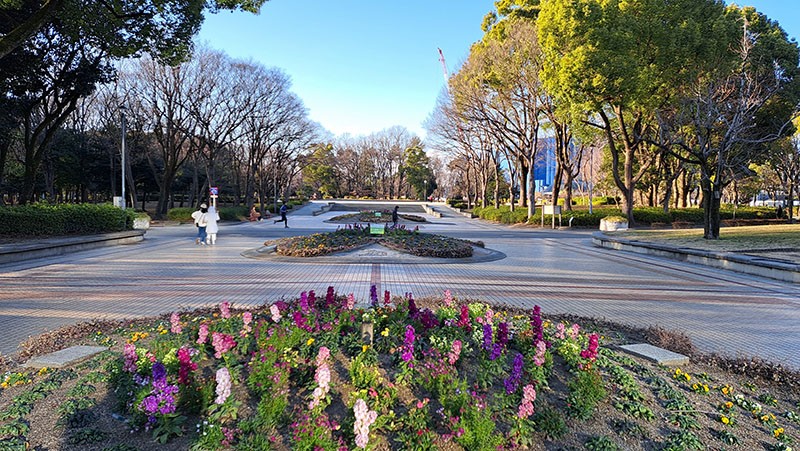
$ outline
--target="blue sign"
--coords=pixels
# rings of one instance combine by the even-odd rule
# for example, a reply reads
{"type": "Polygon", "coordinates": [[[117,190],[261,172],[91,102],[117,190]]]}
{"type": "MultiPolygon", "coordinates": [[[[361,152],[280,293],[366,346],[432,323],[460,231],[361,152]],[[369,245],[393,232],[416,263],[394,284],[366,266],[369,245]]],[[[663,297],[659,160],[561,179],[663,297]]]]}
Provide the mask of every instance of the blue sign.
{"type": "Polygon", "coordinates": [[[218,187],[211,187],[209,188],[210,192],[210,195],[213,196],[217,196],[219,191],[218,187]]]}

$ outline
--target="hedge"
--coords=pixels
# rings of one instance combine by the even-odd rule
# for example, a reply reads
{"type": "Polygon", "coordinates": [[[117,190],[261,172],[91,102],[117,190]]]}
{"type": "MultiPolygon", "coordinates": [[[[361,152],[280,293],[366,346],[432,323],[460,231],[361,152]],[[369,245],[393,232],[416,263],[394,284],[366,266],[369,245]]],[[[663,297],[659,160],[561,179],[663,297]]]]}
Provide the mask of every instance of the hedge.
{"type": "Polygon", "coordinates": [[[62,204],[52,205],[44,203],[38,203],[29,205],[0,207],[0,236],[50,236],[92,234],[133,230],[133,221],[137,214],[133,209],[122,210],[110,204],[62,204]]]}
{"type": "MultiPolygon", "coordinates": [[[[702,224],[704,211],[699,208],[691,208],[671,209],[665,214],[662,207],[636,207],[633,212],[634,220],[637,225],[648,225],[656,223],[669,224],[675,222],[694,224],[702,224]]],[[[562,224],[566,226],[573,217],[572,227],[598,227],[601,219],[607,216],[622,215],[621,209],[615,207],[593,208],[591,215],[587,209],[576,209],[568,212],[562,208],[562,224]]],[[[523,223],[527,221],[527,208],[517,207],[512,215],[508,206],[502,206],[498,209],[491,207],[482,208],[478,206],[471,211],[480,218],[508,224],[517,223],[523,223]]],[[[738,207],[735,211],[735,218],[743,220],[754,219],[775,219],[775,209],[767,207],[738,207]]],[[[721,220],[734,219],[734,210],[732,206],[726,205],[720,209],[721,220]]],[[[541,208],[537,207],[536,212],[530,220],[530,224],[541,224],[541,208]]]]}

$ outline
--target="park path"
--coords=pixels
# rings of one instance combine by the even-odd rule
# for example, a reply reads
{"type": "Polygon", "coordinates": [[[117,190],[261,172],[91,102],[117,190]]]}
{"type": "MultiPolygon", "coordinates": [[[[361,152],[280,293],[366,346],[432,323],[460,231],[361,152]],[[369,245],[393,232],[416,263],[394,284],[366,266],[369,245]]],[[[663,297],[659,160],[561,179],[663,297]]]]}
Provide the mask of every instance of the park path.
{"type": "Polygon", "coordinates": [[[310,214],[318,205],[309,205],[289,215],[289,230],[266,220],[260,223],[222,224],[217,246],[194,246],[194,226],[152,227],[143,242],[0,266],[0,354],[13,353],[21,341],[42,331],[91,319],[121,319],[213,305],[227,299],[242,308],[298,296],[301,291],[314,290],[322,295],[330,285],[340,294],[354,293],[359,301],[368,300],[370,284],[398,295],[410,291],[417,297],[438,296],[447,288],[456,296],[529,308],[539,304],[545,313],[567,313],[607,319],[637,326],[657,325],[687,333],[701,350],[727,354],[759,356],[800,370],[800,286],[670,260],[592,247],[589,231],[533,229],[500,225],[449,214],[421,227],[425,231],[484,241],[487,247],[507,254],[505,259],[480,263],[422,264],[386,263],[341,264],[289,263],[273,259],[248,259],[240,253],[258,247],[267,239],[336,229],[337,225],[323,222],[340,213],[310,214]]]}

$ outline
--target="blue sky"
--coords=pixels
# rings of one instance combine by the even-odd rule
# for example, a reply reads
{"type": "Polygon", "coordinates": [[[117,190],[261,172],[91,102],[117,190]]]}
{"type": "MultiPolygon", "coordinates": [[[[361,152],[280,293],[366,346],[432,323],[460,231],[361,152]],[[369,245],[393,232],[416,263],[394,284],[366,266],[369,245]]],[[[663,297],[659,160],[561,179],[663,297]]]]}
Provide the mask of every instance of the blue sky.
{"type": "MultiPolygon", "coordinates": [[[[310,113],[310,117],[334,134],[364,135],[397,125],[403,126],[422,137],[425,133],[422,123],[433,109],[437,98],[445,84],[437,48],[444,52],[449,72],[454,72],[467,57],[470,45],[482,37],[480,25],[484,15],[493,8],[493,0],[408,0],[400,1],[378,0],[271,0],[264,4],[260,15],[227,12],[207,16],[198,39],[237,58],[249,59],[282,69],[292,78],[292,89],[303,101],[310,113]]],[[[791,37],[800,37],[800,15],[794,0],[739,0],[736,4],[753,6],[781,24],[791,37]]]]}

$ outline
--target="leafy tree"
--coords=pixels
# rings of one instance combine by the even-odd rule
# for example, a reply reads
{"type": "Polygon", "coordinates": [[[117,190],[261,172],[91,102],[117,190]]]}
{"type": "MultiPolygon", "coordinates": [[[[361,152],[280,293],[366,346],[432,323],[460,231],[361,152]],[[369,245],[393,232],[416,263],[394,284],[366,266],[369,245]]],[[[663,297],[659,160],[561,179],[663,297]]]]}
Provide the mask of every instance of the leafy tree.
{"type": "Polygon", "coordinates": [[[418,197],[424,199],[438,187],[432,170],[430,166],[430,161],[424,150],[421,142],[417,141],[405,150],[405,162],[402,170],[406,177],[410,186],[414,188],[418,197]]]}
{"type": "Polygon", "coordinates": [[[106,43],[111,54],[119,57],[135,55],[141,52],[149,53],[161,59],[174,63],[185,58],[191,46],[191,39],[197,32],[202,22],[204,8],[214,12],[221,10],[239,10],[258,13],[265,0],[37,0],[3,0],[0,4],[0,58],[5,57],[57,18],[69,29],[74,37],[80,35],[106,43]]]}
{"type": "Polygon", "coordinates": [[[672,2],[653,0],[630,1],[620,0],[552,0],[543,3],[537,21],[539,41],[545,56],[541,77],[547,91],[556,97],[559,105],[568,106],[575,117],[583,116],[585,122],[602,130],[606,136],[611,156],[611,171],[615,184],[623,195],[623,207],[629,221],[633,225],[634,189],[654,161],[656,154],[649,151],[644,139],[652,132],[655,111],[674,95],[676,86],[681,86],[693,68],[699,65],[709,45],[708,30],[713,30],[714,19],[721,15],[722,4],[713,0],[680,0],[672,2]]]}
{"type": "Polygon", "coordinates": [[[333,152],[333,145],[330,143],[316,145],[311,154],[307,159],[306,164],[302,171],[304,181],[311,186],[313,192],[321,194],[322,197],[339,197],[338,179],[335,158],[333,152]]]}

